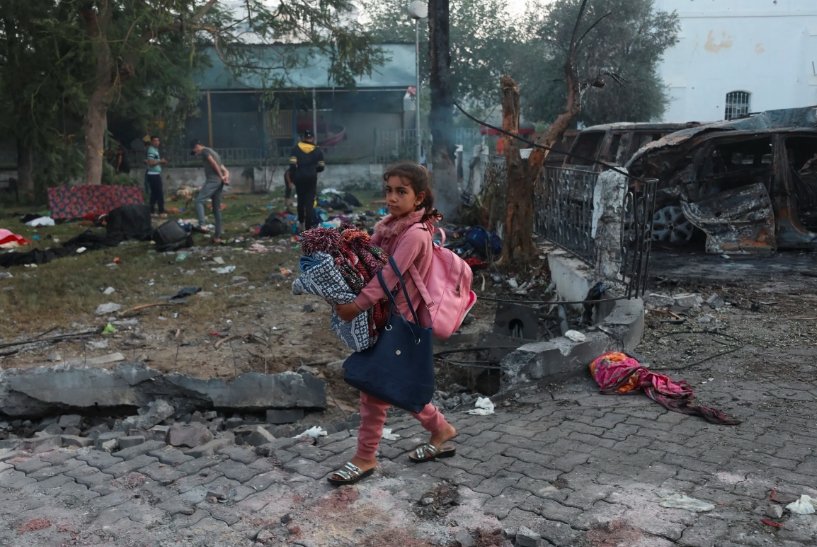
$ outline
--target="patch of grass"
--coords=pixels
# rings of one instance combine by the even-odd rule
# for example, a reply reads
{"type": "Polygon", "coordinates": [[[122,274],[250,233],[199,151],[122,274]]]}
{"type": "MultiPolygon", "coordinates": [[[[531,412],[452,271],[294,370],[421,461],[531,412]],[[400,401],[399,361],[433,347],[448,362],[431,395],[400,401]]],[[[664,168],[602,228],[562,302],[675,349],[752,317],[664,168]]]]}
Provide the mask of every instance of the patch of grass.
{"type": "MultiPolygon", "coordinates": [[[[108,316],[96,316],[95,311],[99,305],[109,302],[119,303],[125,310],[141,305],[162,303],[185,287],[199,287],[203,297],[189,299],[184,305],[160,308],[152,315],[171,314],[189,319],[201,328],[201,335],[207,336],[205,325],[225,324],[228,320],[249,312],[250,306],[266,308],[273,314],[277,303],[289,292],[292,278],[270,275],[296,270],[300,253],[299,245],[288,235],[257,240],[252,229],[263,223],[270,213],[283,210],[283,195],[280,191],[267,195],[232,193],[225,194],[223,214],[226,246],[213,246],[206,235],[194,234],[194,247],[170,253],[157,253],[152,242],[126,241],[117,246],[55,259],[37,266],[15,266],[6,270],[13,276],[0,281],[0,341],[23,339],[49,331],[71,332],[104,326],[108,316]],[[268,252],[259,254],[250,252],[248,248],[257,241],[261,242],[268,252]],[[218,267],[234,266],[232,273],[218,273],[218,267]],[[108,296],[102,291],[111,286],[116,291],[108,296]],[[264,290],[247,290],[250,286],[264,290]]],[[[20,207],[0,210],[0,228],[6,228],[32,241],[32,245],[16,249],[20,252],[57,247],[88,229],[104,234],[105,229],[88,222],[64,222],[52,227],[28,227],[19,220],[27,213],[46,212],[41,209],[20,207]]],[[[169,199],[167,208],[177,207],[181,212],[167,217],[189,220],[196,218],[191,205],[169,199]]],[[[354,192],[364,204],[363,210],[378,207],[370,201],[381,197],[379,192],[354,192]]],[[[154,228],[166,219],[153,219],[154,228]]],[[[207,221],[212,222],[212,211],[207,211],[207,221]]]]}
{"type": "MultiPolygon", "coordinates": [[[[0,280],[0,337],[6,339],[52,329],[71,330],[71,325],[105,323],[93,313],[100,304],[113,301],[121,304],[124,308],[161,301],[186,286],[196,286],[205,291],[246,283],[264,283],[271,272],[281,267],[291,268],[297,263],[298,249],[286,237],[279,241],[265,240],[265,244],[281,250],[265,256],[246,253],[245,248],[253,242],[252,227],[261,224],[272,211],[281,209],[281,200],[276,197],[229,193],[223,213],[226,234],[233,243],[228,247],[212,247],[205,235],[194,236],[195,247],[175,253],[157,253],[152,242],[127,241],[117,246],[56,259],[37,266],[14,266],[7,270],[13,277],[0,280]],[[224,265],[235,265],[235,270],[230,274],[217,274],[213,269],[224,265]],[[109,296],[102,292],[110,286],[117,292],[109,296]],[[235,277],[247,278],[237,283],[232,281],[235,277]],[[222,255],[223,265],[216,262],[218,255],[222,255]]],[[[104,235],[104,227],[94,227],[90,222],[64,222],[52,227],[29,227],[19,221],[23,215],[36,210],[21,208],[0,213],[0,225],[32,241],[32,245],[15,249],[19,252],[60,247],[62,243],[90,229],[104,235]]],[[[206,305],[192,305],[190,311],[202,315],[204,320],[223,312],[229,298],[223,303],[212,298],[206,305]]],[[[190,218],[183,212],[168,218],[190,218]]],[[[166,219],[153,219],[154,228],[166,219]]],[[[212,212],[208,211],[208,220],[212,220],[212,212]]]]}

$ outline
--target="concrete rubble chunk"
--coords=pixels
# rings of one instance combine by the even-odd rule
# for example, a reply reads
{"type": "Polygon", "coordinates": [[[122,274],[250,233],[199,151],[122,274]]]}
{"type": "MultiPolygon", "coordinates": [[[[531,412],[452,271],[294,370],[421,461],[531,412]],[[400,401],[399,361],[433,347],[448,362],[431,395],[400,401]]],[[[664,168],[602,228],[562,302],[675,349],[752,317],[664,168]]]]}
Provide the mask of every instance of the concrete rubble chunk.
{"type": "Polygon", "coordinates": [[[120,432],[112,431],[110,432],[104,432],[99,434],[94,441],[94,445],[97,449],[101,449],[109,451],[115,450],[118,446],[118,438],[124,435],[120,432]]]}
{"type": "Polygon", "coordinates": [[[268,409],[266,412],[266,422],[270,424],[284,424],[297,422],[305,416],[305,411],[302,409],[268,409]]]}
{"type": "Polygon", "coordinates": [[[74,447],[81,448],[88,447],[94,445],[94,440],[88,437],[84,437],[76,435],[61,435],[62,447],[74,447]]]}
{"type": "Polygon", "coordinates": [[[181,409],[206,408],[209,413],[216,409],[229,409],[259,411],[270,409],[326,409],[325,382],[313,375],[288,372],[277,374],[246,373],[230,381],[215,379],[204,380],[177,374],[165,375],[138,362],[121,362],[109,370],[90,366],[66,364],[24,370],[14,369],[0,371],[0,415],[17,416],[44,416],[68,409],[79,411],[90,409],[98,411],[108,407],[133,407],[143,409],[128,425],[148,429],[173,415],[181,409]]]}
{"type": "Polygon", "coordinates": [[[234,429],[235,441],[238,444],[244,444],[256,447],[274,441],[275,437],[261,425],[245,425],[234,429]]]}
{"type": "Polygon", "coordinates": [[[212,456],[217,451],[234,444],[234,439],[232,435],[226,435],[223,437],[217,438],[194,448],[185,451],[185,454],[197,458],[205,456],[212,456]]]}
{"type": "Polygon", "coordinates": [[[651,293],[645,296],[645,302],[651,307],[665,307],[672,306],[675,302],[674,296],[668,295],[655,293],[651,293]]]}
{"type": "Polygon", "coordinates": [[[719,309],[725,306],[725,300],[719,295],[714,293],[708,297],[706,301],[707,305],[714,309],[719,309]]]}
{"type": "Polygon", "coordinates": [[[44,452],[53,450],[62,446],[61,435],[43,435],[36,437],[25,439],[21,445],[24,450],[34,453],[44,452]]]}
{"type": "Polygon", "coordinates": [[[108,303],[101,304],[96,308],[95,313],[97,315],[105,315],[109,314],[114,313],[122,309],[122,305],[120,304],[110,302],[108,303]]]}
{"type": "Polygon", "coordinates": [[[70,427],[81,427],[82,420],[82,416],[75,414],[70,414],[68,415],[63,415],[59,417],[58,422],[59,426],[63,428],[70,427]]]}
{"type": "Polygon", "coordinates": [[[175,447],[183,446],[193,448],[207,443],[213,439],[213,435],[203,423],[195,423],[185,424],[177,423],[170,426],[167,435],[167,443],[175,447]]]}
{"type": "Polygon", "coordinates": [[[170,429],[170,425],[156,425],[149,429],[147,433],[147,437],[151,440],[155,440],[160,441],[167,442],[167,437],[170,429]]]}
{"type": "Polygon", "coordinates": [[[123,449],[138,445],[143,444],[146,440],[144,436],[136,435],[127,435],[119,438],[119,448],[123,449]]]}
{"type": "Polygon", "coordinates": [[[682,293],[674,296],[674,305],[683,309],[698,308],[703,304],[703,298],[699,294],[691,293],[682,293]]]}
{"type": "Polygon", "coordinates": [[[200,393],[207,397],[215,408],[228,408],[252,410],[260,410],[272,407],[279,408],[326,408],[325,382],[311,375],[285,372],[280,374],[244,373],[230,382],[212,379],[205,380],[178,375],[170,375],[166,377],[167,381],[183,389],[200,393]]]}
{"type": "Polygon", "coordinates": [[[522,525],[517,532],[515,545],[522,547],[536,547],[540,544],[541,536],[532,530],[522,525]]]}
{"type": "Polygon", "coordinates": [[[175,408],[170,403],[163,399],[157,399],[149,402],[146,407],[141,407],[138,411],[139,416],[130,416],[124,421],[129,424],[144,429],[148,429],[158,424],[171,417],[175,414],[175,408]]]}

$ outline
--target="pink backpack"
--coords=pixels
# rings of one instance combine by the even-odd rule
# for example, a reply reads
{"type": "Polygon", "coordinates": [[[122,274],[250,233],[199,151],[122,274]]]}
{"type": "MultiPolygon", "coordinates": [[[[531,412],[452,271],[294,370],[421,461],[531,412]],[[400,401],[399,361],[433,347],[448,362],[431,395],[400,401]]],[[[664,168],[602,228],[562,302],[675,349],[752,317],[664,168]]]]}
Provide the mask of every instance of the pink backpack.
{"type": "Polygon", "coordinates": [[[431,324],[434,336],[443,340],[449,338],[461,325],[466,315],[476,302],[477,296],[471,289],[473,274],[469,265],[454,252],[444,247],[445,233],[441,228],[436,228],[441,233],[441,242],[432,244],[433,251],[431,265],[426,278],[422,280],[415,266],[408,268],[426,306],[417,306],[423,324],[431,324]]]}

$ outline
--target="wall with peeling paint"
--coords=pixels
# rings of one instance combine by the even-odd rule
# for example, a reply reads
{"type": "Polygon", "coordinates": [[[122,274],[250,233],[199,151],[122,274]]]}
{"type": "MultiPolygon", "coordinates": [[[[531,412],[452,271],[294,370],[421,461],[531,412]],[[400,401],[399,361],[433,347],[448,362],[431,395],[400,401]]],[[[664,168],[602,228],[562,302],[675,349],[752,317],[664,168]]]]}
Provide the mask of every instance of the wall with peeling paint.
{"type": "Polygon", "coordinates": [[[723,119],[726,94],[731,91],[747,91],[751,93],[750,112],[817,104],[817,0],[669,0],[655,0],[656,9],[678,12],[681,25],[678,45],[667,51],[659,71],[669,90],[671,101],[661,121],[672,122],[693,121],[711,121],[723,119]]]}

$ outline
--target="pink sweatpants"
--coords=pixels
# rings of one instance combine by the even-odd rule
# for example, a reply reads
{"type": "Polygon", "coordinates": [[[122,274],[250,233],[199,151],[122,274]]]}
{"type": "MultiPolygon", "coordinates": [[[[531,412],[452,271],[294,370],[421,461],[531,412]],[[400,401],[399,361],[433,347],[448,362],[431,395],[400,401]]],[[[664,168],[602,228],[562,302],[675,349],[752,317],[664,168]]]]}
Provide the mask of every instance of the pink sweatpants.
{"type": "MultiPolygon", "coordinates": [[[[389,404],[363,392],[360,392],[360,408],[361,422],[358,435],[357,457],[369,461],[374,460],[381,439],[387,411],[389,404]]],[[[442,413],[433,405],[429,403],[418,413],[411,413],[428,432],[434,433],[446,427],[448,423],[442,413]]]]}

